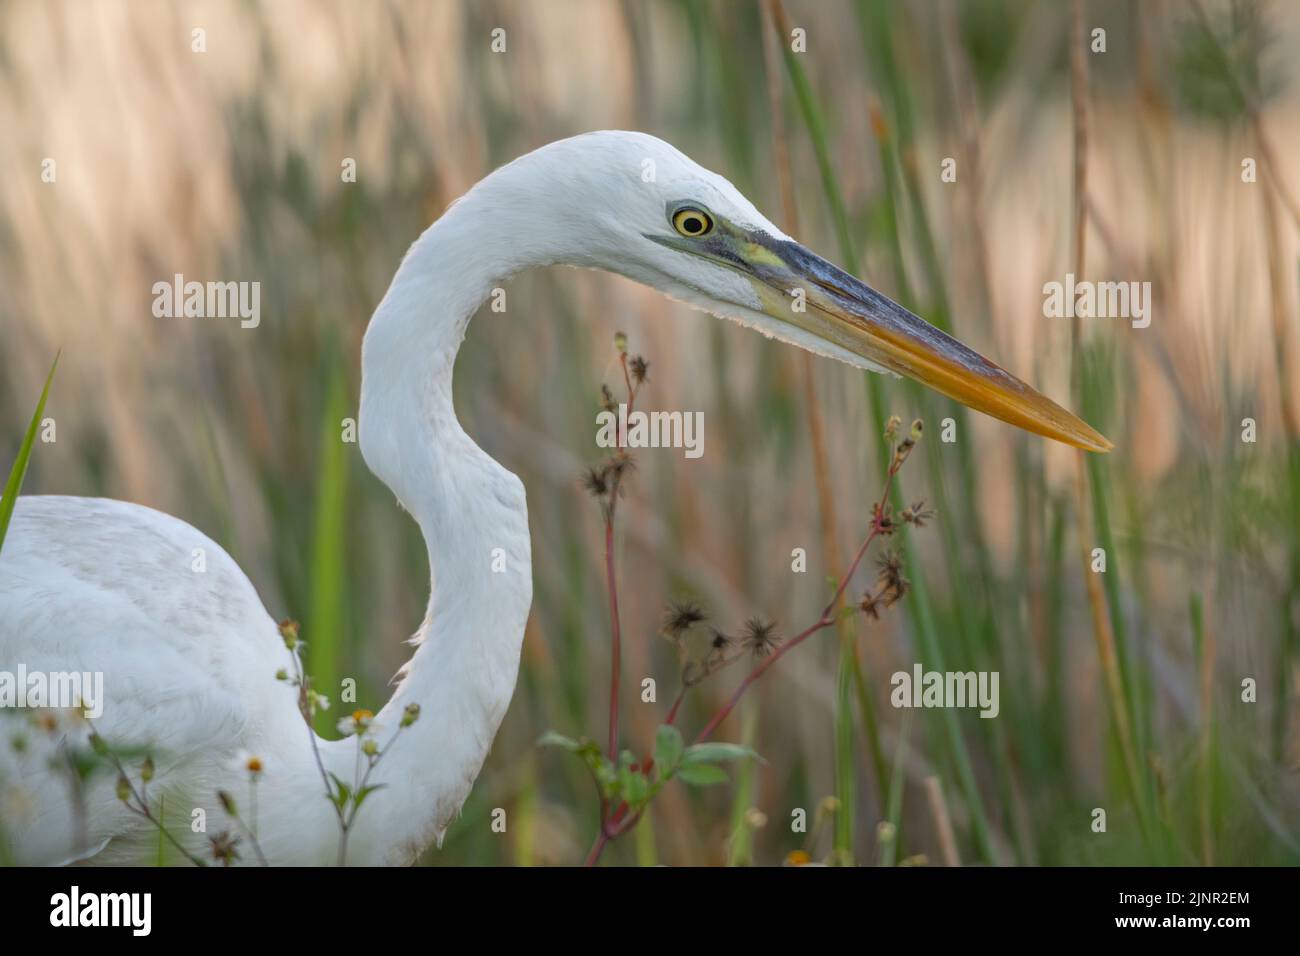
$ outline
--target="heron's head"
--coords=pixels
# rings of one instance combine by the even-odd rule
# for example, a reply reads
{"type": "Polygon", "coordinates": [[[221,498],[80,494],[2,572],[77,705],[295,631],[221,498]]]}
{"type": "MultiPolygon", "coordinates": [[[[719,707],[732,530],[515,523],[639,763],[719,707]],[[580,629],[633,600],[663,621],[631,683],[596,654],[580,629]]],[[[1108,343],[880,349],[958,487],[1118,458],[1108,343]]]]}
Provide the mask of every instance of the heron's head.
{"type": "Polygon", "coordinates": [[[598,132],[563,140],[541,150],[550,169],[555,225],[566,237],[563,261],[618,272],[704,310],[730,318],[779,339],[856,366],[910,377],[972,408],[1022,428],[1086,450],[1105,452],[1112,444],[1090,426],[1008,372],[835,265],[785,235],[724,178],[700,166],[668,144],[644,133],[598,132]]]}

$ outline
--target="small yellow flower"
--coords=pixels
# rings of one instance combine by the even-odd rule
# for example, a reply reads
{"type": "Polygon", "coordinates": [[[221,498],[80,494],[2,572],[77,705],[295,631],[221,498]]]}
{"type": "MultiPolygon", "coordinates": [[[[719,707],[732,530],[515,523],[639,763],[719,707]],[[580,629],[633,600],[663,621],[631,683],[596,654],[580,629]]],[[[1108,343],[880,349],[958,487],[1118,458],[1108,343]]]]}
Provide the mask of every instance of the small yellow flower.
{"type": "Polygon", "coordinates": [[[368,710],[358,709],[349,716],[342,718],[337,725],[339,732],[345,736],[357,733],[365,733],[373,728],[374,713],[368,710]]]}
{"type": "Polygon", "coordinates": [[[232,772],[247,774],[254,782],[265,772],[265,763],[262,757],[247,750],[240,750],[234,754],[230,761],[229,766],[232,772]]]}

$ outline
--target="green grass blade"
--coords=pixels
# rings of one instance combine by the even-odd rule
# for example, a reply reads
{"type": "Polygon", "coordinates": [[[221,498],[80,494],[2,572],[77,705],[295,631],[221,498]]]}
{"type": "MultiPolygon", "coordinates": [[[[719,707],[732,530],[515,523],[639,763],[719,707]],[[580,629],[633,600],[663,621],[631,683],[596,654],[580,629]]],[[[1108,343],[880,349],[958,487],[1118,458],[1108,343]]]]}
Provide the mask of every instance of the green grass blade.
{"type": "MultiPolygon", "coordinates": [[[[315,688],[335,701],[340,685],[346,587],[346,567],[345,514],[347,503],[347,451],[339,433],[346,406],[343,377],[336,369],[331,385],[321,426],[321,439],[314,523],[311,574],[311,603],[306,632],[310,671],[315,688]]],[[[333,722],[328,711],[317,716],[317,731],[328,732],[333,722]]]]}
{"type": "Polygon", "coordinates": [[[886,826],[880,829],[880,866],[889,867],[896,865],[899,855],[899,844],[898,835],[901,827],[904,791],[904,754],[910,735],[911,720],[912,716],[911,711],[905,711],[899,731],[889,785],[889,795],[886,810],[886,826]]]}
{"type": "MultiPolygon", "coordinates": [[[[741,761],[736,771],[730,823],[732,835],[728,847],[727,866],[749,866],[753,864],[753,834],[746,821],[747,812],[753,805],[756,780],[756,761],[741,761]]],[[[741,740],[745,746],[753,746],[758,722],[758,709],[750,704],[743,713],[741,740]]]]}
{"type": "Polygon", "coordinates": [[[845,205],[831,158],[822,117],[808,79],[799,58],[787,44],[782,44],[783,57],[796,95],[796,99],[808,129],[824,191],[833,217],[845,267],[851,271],[857,269],[857,256],[845,205]]]}
{"type": "Polygon", "coordinates": [[[852,632],[846,636],[841,633],[840,663],[837,685],[834,732],[835,736],[835,795],[838,801],[838,810],[835,816],[834,844],[835,858],[836,865],[854,865],[854,837],[856,801],[856,768],[852,703],[852,693],[858,668],[852,632]]]}
{"type": "Polygon", "coordinates": [[[0,550],[3,544],[15,505],[25,477],[38,427],[41,421],[51,385],[59,359],[59,352],[56,356],[47,377],[41,395],[25,434],[16,459],[9,473],[0,502],[0,550]]]}

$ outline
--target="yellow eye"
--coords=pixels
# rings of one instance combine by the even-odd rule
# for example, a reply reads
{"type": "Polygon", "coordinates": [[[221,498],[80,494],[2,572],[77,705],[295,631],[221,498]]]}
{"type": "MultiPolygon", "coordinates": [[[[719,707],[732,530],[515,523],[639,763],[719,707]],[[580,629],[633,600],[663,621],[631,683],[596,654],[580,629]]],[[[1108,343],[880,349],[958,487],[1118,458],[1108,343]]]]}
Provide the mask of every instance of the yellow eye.
{"type": "Polygon", "coordinates": [[[677,232],[686,238],[697,238],[707,234],[713,229],[713,221],[707,212],[693,207],[684,207],[673,214],[672,223],[677,232]]]}

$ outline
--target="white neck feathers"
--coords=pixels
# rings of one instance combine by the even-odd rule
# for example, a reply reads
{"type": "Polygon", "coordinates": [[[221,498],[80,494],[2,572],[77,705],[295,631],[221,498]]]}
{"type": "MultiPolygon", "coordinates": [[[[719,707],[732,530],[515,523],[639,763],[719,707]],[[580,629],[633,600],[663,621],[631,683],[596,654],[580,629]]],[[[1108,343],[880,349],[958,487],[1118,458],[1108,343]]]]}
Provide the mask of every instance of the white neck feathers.
{"type": "MultiPolygon", "coordinates": [[[[383,740],[397,728],[403,708],[413,701],[421,706],[420,720],[403,732],[376,775],[391,786],[373,795],[359,815],[353,862],[407,862],[441,836],[469,793],[512,696],[532,590],[530,545],[524,489],[520,481],[481,450],[458,424],[452,401],[452,368],[469,320],[496,283],[527,265],[495,231],[510,224],[491,221],[487,204],[475,200],[481,185],[430,227],[411,248],[372,319],[364,340],[360,435],[364,460],[419,523],[428,550],[431,578],[428,612],[412,642],[420,645],[401,673],[399,687],[377,718],[383,740]]],[[[355,742],[349,740],[329,748],[350,771],[355,742]]]]}

